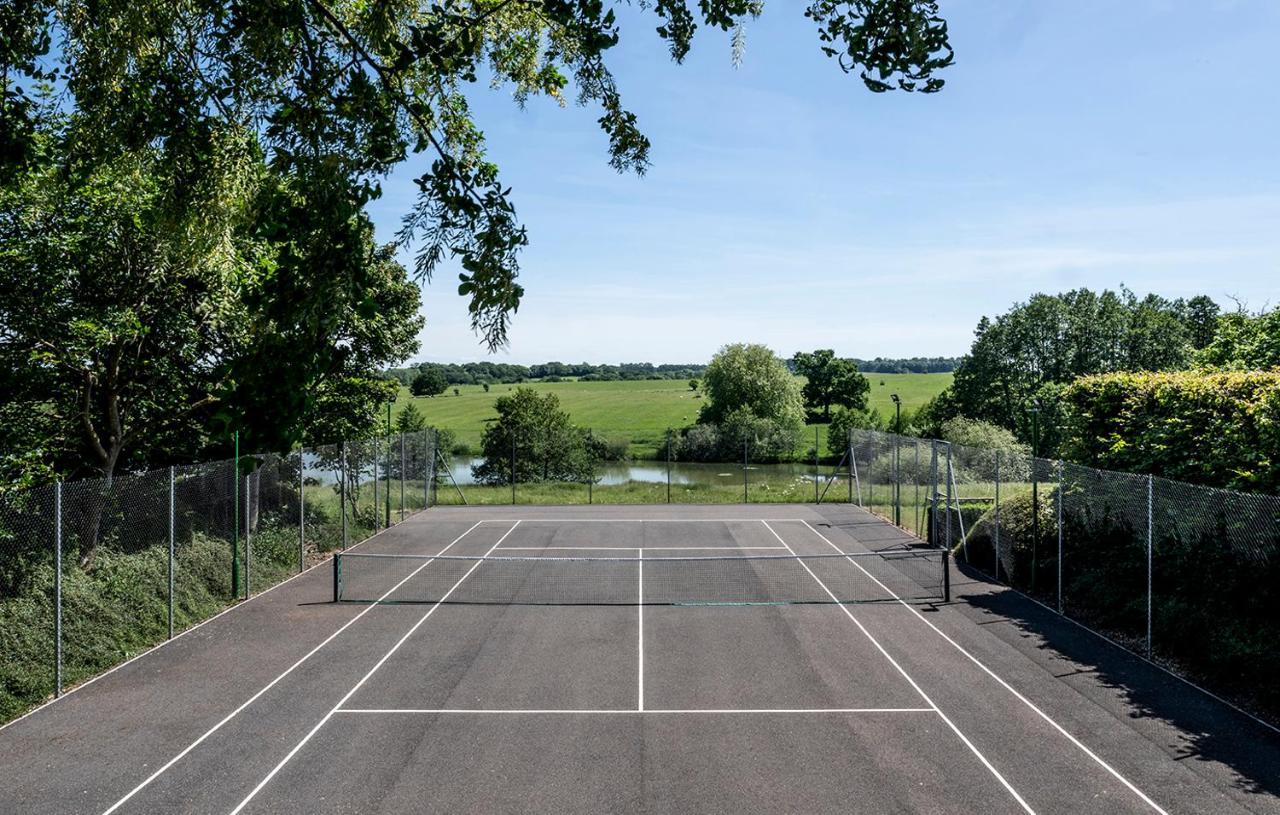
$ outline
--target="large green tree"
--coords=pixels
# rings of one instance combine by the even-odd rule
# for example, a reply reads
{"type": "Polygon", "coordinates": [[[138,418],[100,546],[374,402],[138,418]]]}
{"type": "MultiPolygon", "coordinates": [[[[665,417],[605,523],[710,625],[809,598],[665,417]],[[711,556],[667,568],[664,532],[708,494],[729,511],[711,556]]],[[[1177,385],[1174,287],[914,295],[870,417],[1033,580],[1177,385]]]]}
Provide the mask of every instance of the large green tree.
{"type": "Polygon", "coordinates": [[[389,387],[373,372],[416,348],[418,291],[388,247],[375,247],[369,222],[358,212],[323,229],[323,240],[297,229],[287,243],[274,233],[281,223],[307,218],[307,195],[318,182],[277,176],[264,164],[253,133],[228,127],[199,134],[210,161],[189,167],[176,166],[164,145],[140,145],[111,156],[82,157],[86,120],[49,107],[40,123],[33,155],[0,192],[0,275],[7,293],[0,301],[0,415],[0,440],[7,449],[37,449],[36,455],[6,457],[9,479],[38,470],[67,477],[102,476],[226,451],[230,430],[239,430],[248,449],[284,449],[305,433],[314,440],[365,431],[389,387]]]}
{"type": "Polygon", "coordinates": [[[1214,335],[1196,356],[1197,363],[1205,367],[1246,370],[1280,369],[1280,307],[1252,314],[1242,308],[1218,318],[1214,335]]]}
{"type": "Polygon", "coordinates": [[[870,386],[869,381],[861,374],[855,361],[836,357],[832,349],[820,349],[812,352],[797,352],[793,358],[793,364],[797,373],[807,379],[801,392],[807,409],[816,414],[820,412],[823,419],[829,422],[832,406],[836,405],[855,410],[866,409],[870,386]]]}
{"type": "Polygon", "coordinates": [[[1203,331],[1200,321],[1208,306],[1198,299],[1194,310],[1186,300],[1167,300],[1152,294],[1140,299],[1123,287],[1120,292],[1079,289],[1056,295],[1038,294],[994,319],[981,318],[970,353],[960,361],[949,396],[928,411],[935,422],[949,417],[935,414],[941,404],[954,414],[987,421],[1017,431],[1024,440],[1031,436],[1027,410],[1033,397],[1048,385],[1067,383],[1080,376],[1117,371],[1172,370],[1187,367],[1193,355],[1193,331],[1203,331]]]}
{"type": "Polygon", "coordinates": [[[519,387],[512,394],[499,397],[494,403],[498,416],[483,432],[481,442],[483,461],[472,469],[477,482],[489,484],[510,484],[513,473],[518,482],[565,481],[581,482],[590,477],[592,456],[599,456],[600,452],[585,431],[574,426],[554,393],[541,393],[531,388],[519,387]]]}
{"type": "Polygon", "coordinates": [[[702,383],[707,399],[700,411],[699,422],[719,425],[733,416],[748,415],[773,421],[786,428],[797,428],[803,424],[803,405],[798,381],[773,351],[764,345],[739,343],[723,346],[707,366],[702,383]]]}
{"type": "MultiPolygon", "coordinates": [[[[735,55],[741,50],[741,27],[763,11],[763,0],[660,0],[635,6],[622,0],[464,0],[444,4],[422,0],[190,0],[21,0],[5,5],[0,24],[0,173],[9,174],[32,156],[38,124],[29,90],[40,81],[55,78],[85,123],[79,150],[89,162],[144,145],[162,145],[172,173],[207,170],[216,160],[203,136],[218,129],[255,134],[271,171],[306,187],[307,207],[275,222],[284,230],[301,224],[313,241],[322,243],[323,225],[343,224],[380,192],[380,179],[411,155],[422,157],[417,199],[405,218],[402,239],[417,243],[416,271],[427,277],[450,257],[461,267],[459,292],[468,298],[473,325],[492,347],[505,343],[509,317],[521,301],[517,258],[527,236],[470,110],[470,93],[481,81],[510,90],[519,105],[540,94],[562,104],[571,98],[597,109],[613,168],[644,173],[651,145],[628,109],[605,59],[622,34],[615,8],[650,17],[676,62],[685,59],[698,25],[735,32],[735,55]]],[[[868,89],[934,92],[942,87],[941,71],[953,61],[947,29],[934,0],[812,0],[800,10],[816,25],[820,48],[845,72],[857,74],[868,89]]],[[[337,258],[343,258],[344,231],[336,230],[337,258]]],[[[318,264],[324,259],[303,243],[304,254],[318,264]]],[[[324,288],[340,285],[320,276],[324,288]]]]}

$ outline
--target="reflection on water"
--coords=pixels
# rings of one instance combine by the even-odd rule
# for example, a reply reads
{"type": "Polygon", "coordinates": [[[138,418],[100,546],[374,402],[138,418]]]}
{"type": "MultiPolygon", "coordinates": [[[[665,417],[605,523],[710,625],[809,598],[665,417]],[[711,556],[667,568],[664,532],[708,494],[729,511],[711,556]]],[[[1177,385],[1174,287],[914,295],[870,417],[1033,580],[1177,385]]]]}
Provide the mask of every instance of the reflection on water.
{"type": "MultiPolygon", "coordinates": [[[[598,464],[596,469],[597,485],[620,485],[628,482],[667,483],[667,466],[664,462],[640,461],[636,462],[610,462],[598,464]]],[[[732,484],[742,482],[742,464],[673,462],[670,466],[671,484],[732,484]]],[[[772,478],[797,478],[811,481],[815,477],[812,464],[794,463],[751,464],[748,472],[754,480],[762,476],[772,478]]],[[[450,470],[458,485],[476,484],[472,474],[472,467],[484,460],[479,457],[454,455],[450,470]]]]}

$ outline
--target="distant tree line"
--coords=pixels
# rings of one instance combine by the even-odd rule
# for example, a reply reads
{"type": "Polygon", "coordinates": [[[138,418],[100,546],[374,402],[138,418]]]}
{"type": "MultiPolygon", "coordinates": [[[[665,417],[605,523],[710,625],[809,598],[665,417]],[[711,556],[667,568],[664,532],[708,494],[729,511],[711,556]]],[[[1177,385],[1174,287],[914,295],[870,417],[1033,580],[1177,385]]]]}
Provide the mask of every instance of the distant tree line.
{"type": "Polygon", "coordinates": [[[532,380],[576,379],[582,381],[667,380],[678,380],[702,377],[706,364],[676,364],[624,363],[616,365],[583,363],[571,364],[553,361],[529,366],[503,363],[481,362],[455,364],[425,363],[410,367],[389,369],[385,374],[409,387],[417,376],[427,373],[439,374],[446,386],[485,384],[517,384],[532,380]]]}
{"type": "Polygon", "coordinates": [[[858,369],[865,373],[945,373],[954,371],[959,364],[961,357],[932,357],[888,358],[878,357],[872,360],[852,359],[858,369]]]}

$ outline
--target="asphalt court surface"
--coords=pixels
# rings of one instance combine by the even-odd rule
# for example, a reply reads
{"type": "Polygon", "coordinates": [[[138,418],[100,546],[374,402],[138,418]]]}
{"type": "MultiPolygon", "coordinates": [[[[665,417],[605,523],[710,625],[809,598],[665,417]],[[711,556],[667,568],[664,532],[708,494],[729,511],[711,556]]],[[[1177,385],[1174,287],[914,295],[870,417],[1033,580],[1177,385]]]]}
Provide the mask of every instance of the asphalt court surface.
{"type": "MultiPolygon", "coordinates": [[[[1005,619],[980,617],[974,609],[995,589],[953,572],[958,596],[951,604],[896,601],[910,579],[836,558],[815,561],[807,575],[820,585],[856,572],[876,596],[866,603],[724,606],[399,603],[332,603],[329,567],[311,571],[0,732],[0,757],[18,783],[0,788],[0,811],[116,813],[703,812],[1280,812],[1274,781],[1263,777],[1269,757],[1280,755],[1275,733],[1173,681],[1167,695],[1186,694],[1206,726],[1243,741],[1254,762],[1190,754],[1173,718],[1131,708],[1110,683],[1088,681],[1087,672],[1064,672],[1065,658],[1005,619]],[[237,671],[211,672],[216,656],[253,664],[237,671]]],[[[422,513],[357,548],[371,554],[525,557],[789,557],[900,549],[909,542],[851,507],[837,513],[804,506],[435,509],[422,513]]],[[[488,563],[405,560],[385,575],[385,601],[415,597],[415,580],[478,580],[488,563]]],[[[634,565],[636,598],[645,596],[643,565],[634,565]]]]}

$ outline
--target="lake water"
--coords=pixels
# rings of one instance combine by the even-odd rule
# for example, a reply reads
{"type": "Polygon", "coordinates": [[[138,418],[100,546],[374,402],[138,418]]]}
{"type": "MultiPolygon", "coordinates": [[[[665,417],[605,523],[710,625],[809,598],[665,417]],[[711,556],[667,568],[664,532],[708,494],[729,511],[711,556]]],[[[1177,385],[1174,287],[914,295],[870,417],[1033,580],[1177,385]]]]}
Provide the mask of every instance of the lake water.
{"type": "MultiPolygon", "coordinates": [[[[610,462],[597,464],[598,485],[621,485],[629,482],[667,483],[667,466],[665,462],[647,461],[610,462]]],[[[743,482],[742,464],[673,462],[671,466],[671,484],[737,484],[743,482]]],[[[750,464],[749,473],[754,480],[762,476],[772,479],[796,478],[810,481],[814,479],[813,464],[781,463],[777,464],[750,464]]],[[[471,467],[481,462],[483,458],[454,455],[450,472],[459,485],[475,484],[471,467]]],[[[821,468],[820,479],[829,475],[830,465],[821,468]]]]}

